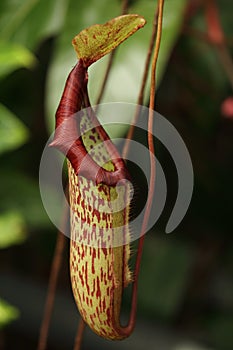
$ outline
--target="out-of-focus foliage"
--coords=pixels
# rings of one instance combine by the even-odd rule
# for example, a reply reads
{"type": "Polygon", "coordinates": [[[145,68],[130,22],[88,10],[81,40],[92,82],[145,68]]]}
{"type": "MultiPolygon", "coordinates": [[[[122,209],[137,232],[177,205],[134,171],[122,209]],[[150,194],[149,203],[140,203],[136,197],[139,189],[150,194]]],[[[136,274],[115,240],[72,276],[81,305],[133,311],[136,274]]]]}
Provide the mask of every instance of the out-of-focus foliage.
{"type": "MultiPolygon", "coordinates": [[[[233,322],[233,282],[232,278],[233,262],[233,247],[231,229],[232,206],[233,148],[232,143],[233,121],[221,116],[221,104],[232,92],[228,77],[215,47],[198,34],[205,32],[206,28],[202,5],[195,11],[186,13],[185,9],[189,2],[184,0],[165,0],[163,35],[158,70],[159,89],[157,96],[157,107],[177,128],[190,150],[195,172],[195,190],[190,209],[182,225],[171,235],[167,236],[162,233],[169,208],[158,224],[159,229],[154,229],[146,238],[139,285],[139,317],[148,318],[153,325],[161,322],[168,327],[178,328],[181,332],[193,335],[213,350],[231,350],[233,346],[232,332],[233,322]]],[[[41,203],[38,185],[38,172],[41,153],[54,124],[54,115],[67,75],[77,60],[71,44],[72,38],[81,30],[95,23],[103,23],[121,13],[121,1],[95,0],[82,1],[72,0],[0,0],[0,7],[0,199],[0,245],[1,251],[0,266],[7,271],[14,269],[23,275],[27,266],[27,274],[47,282],[53,245],[53,229],[41,203]],[[26,239],[25,244],[17,245],[26,239]],[[28,263],[29,257],[34,259],[28,263]]],[[[155,2],[150,0],[130,1],[130,12],[142,15],[147,21],[147,25],[121,46],[117,52],[104,96],[103,102],[117,101],[136,102],[151,32],[155,2]]],[[[228,0],[217,1],[228,48],[232,55],[232,2],[228,0]]],[[[103,78],[108,57],[92,66],[89,73],[90,82],[89,87],[91,100],[95,104],[103,78]]],[[[163,163],[168,182],[173,189],[177,187],[175,170],[162,148],[158,146],[156,150],[163,163]]],[[[17,311],[1,300],[0,305],[0,328],[19,316],[17,311]]],[[[197,349],[195,345],[180,345],[179,350],[197,349]]],[[[168,201],[171,207],[174,194],[171,189],[171,197],[168,201]]],[[[145,102],[148,98],[149,85],[148,81],[145,102]]],[[[111,130],[112,135],[117,136],[117,131],[111,130]]]]}
{"type": "Polygon", "coordinates": [[[0,179],[1,183],[6,185],[0,187],[0,192],[1,198],[4,198],[4,202],[0,203],[0,210],[7,210],[10,212],[15,211],[20,214],[26,225],[32,229],[42,229],[48,227],[49,224],[48,219],[41,202],[39,189],[38,186],[38,182],[34,179],[26,175],[21,173],[16,170],[13,177],[10,170],[8,171],[2,171],[0,175],[0,179]],[[9,193],[15,196],[13,201],[9,194],[9,193]]]}
{"type": "Polygon", "coordinates": [[[6,302],[4,300],[0,299],[0,330],[6,325],[19,317],[19,311],[14,307],[10,305],[6,302]]]}
{"type": "Polygon", "coordinates": [[[18,244],[23,242],[25,239],[25,235],[24,224],[21,215],[16,212],[9,212],[9,211],[4,215],[5,214],[0,215],[0,248],[6,248],[14,244],[18,244]]]}
{"type": "Polygon", "coordinates": [[[0,6],[0,11],[1,15],[0,22],[0,38],[5,41],[21,45],[30,50],[36,50],[39,44],[46,38],[59,32],[61,29],[62,24],[64,20],[64,16],[66,12],[67,1],[63,0],[28,0],[24,1],[20,0],[2,0],[0,6]]]}
{"type": "Polygon", "coordinates": [[[5,152],[9,150],[12,150],[20,146],[24,143],[25,143],[28,137],[28,131],[21,121],[8,110],[7,108],[0,104],[0,154],[5,152]]]}
{"type": "Polygon", "coordinates": [[[35,63],[35,58],[31,52],[24,47],[10,42],[6,42],[0,41],[0,78],[1,78],[12,72],[14,70],[18,68],[23,67],[29,68],[33,66],[35,63]]]}

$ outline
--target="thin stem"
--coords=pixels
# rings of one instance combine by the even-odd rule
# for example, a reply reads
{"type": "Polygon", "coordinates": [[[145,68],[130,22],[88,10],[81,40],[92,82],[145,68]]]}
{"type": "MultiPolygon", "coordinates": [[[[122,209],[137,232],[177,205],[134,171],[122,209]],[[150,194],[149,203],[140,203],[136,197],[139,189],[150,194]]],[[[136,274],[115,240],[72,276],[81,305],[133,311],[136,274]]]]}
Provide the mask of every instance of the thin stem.
{"type": "Polygon", "coordinates": [[[158,5],[158,22],[156,40],[153,58],[152,64],[151,79],[151,85],[149,110],[148,129],[148,145],[150,153],[150,166],[151,164],[150,177],[149,190],[148,197],[145,214],[143,220],[139,242],[137,252],[136,262],[135,264],[134,281],[132,295],[131,311],[129,323],[127,327],[127,331],[132,330],[134,326],[136,317],[137,293],[138,283],[138,279],[143,248],[144,239],[150,213],[152,205],[155,183],[155,170],[154,155],[153,130],[154,103],[155,99],[156,77],[156,68],[160,45],[162,32],[162,26],[163,12],[164,0],[159,0],[158,5]]]}
{"type": "Polygon", "coordinates": [[[141,229],[141,233],[139,241],[137,257],[135,269],[136,281],[138,276],[139,272],[144,240],[152,205],[154,193],[155,183],[155,170],[156,170],[155,166],[154,157],[155,153],[154,149],[153,130],[154,108],[155,99],[156,83],[156,69],[160,46],[162,33],[163,8],[164,4],[164,0],[159,0],[158,7],[158,24],[157,31],[156,40],[153,59],[152,63],[151,78],[150,100],[149,107],[148,130],[148,145],[150,153],[150,177],[148,197],[146,207],[145,213],[141,229]]]}
{"type": "Polygon", "coordinates": [[[80,350],[81,348],[83,337],[84,332],[86,324],[85,323],[82,318],[81,316],[78,324],[78,327],[76,335],[75,342],[73,350],[80,350]]]}
{"type": "Polygon", "coordinates": [[[133,138],[133,135],[135,130],[135,126],[139,117],[140,112],[140,108],[143,103],[144,99],[144,94],[147,80],[149,71],[151,58],[152,56],[155,39],[157,30],[157,27],[158,9],[155,13],[153,24],[152,33],[150,41],[147,55],[144,70],[141,87],[139,93],[137,103],[137,108],[126,137],[122,154],[123,159],[126,159],[129,152],[130,142],[133,138]]]}
{"type": "Polygon", "coordinates": [[[129,1],[128,0],[124,0],[122,1],[122,5],[121,14],[123,15],[128,13],[129,3],[129,1]]]}
{"type": "Polygon", "coordinates": [[[107,82],[109,77],[110,71],[111,70],[114,59],[115,53],[116,53],[116,49],[110,53],[108,63],[104,77],[101,88],[100,87],[100,92],[96,102],[97,107],[99,105],[103,97],[107,82]]]}
{"type": "Polygon", "coordinates": [[[162,34],[162,28],[163,12],[164,0],[159,0],[158,7],[159,5],[158,12],[158,22],[156,40],[153,59],[152,63],[151,78],[150,100],[149,109],[150,109],[149,120],[150,122],[151,120],[151,129],[149,126],[149,132],[151,131],[148,136],[149,136],[148,142],[149,146],[150,147],[154,149],[153,138],[151,139],[152,134],[153,130],[153,120],[154,104],[155,100],[156,82],[156,69],[158,58],[161,40],[162,34]]]}
{"type": "Polygon", "coordinates": [[[47,345],[48,334],[51,321],[52,313],[54,304],[55,296],[57,285],[59,274],[61,267],[64,252],[66,241],[65,235],[64,234],[67,224],[69,216],[69,209],[68,211],[69,206],[66,205],[63,211],[61,226],[61,231],[58,231],[56,245],[53,257],[52,266],[51,266],[49,282],[46,300],[45,305],[43,318],[42,320],[40,332],[38,344],[38,350],[45,350],[47,345]]]}
{"type": "Polygon", "coordinates": [[[150,63],[153,51],[154,43],[156,36],[158,20],[158,8],[155,14],[153,22],[153,25],[151,38],[148,51],[147,58],[145,64],[144,72],[143,77],[142,83],[138,98],[138,104],[141,105],[143,104],[145,88],[146,87],[146,83],[150,66],[150,63]]]}
{"type": "MultiPolygon", "coordinates": [[[[117,49],[116,49],[112,51],[109,56],[109,59],[105,74],[102,84],[101,89],[100,87],[100,92],[96,102],[97,107],[99,105],[103,97],[106,86],[109,76],[111,70],[115,55],[117,49]]],[[[123,0],[122,3],[122,7],[121,14],[123,15],[127,13],[128,11],[128,0],[123,0]]]]}

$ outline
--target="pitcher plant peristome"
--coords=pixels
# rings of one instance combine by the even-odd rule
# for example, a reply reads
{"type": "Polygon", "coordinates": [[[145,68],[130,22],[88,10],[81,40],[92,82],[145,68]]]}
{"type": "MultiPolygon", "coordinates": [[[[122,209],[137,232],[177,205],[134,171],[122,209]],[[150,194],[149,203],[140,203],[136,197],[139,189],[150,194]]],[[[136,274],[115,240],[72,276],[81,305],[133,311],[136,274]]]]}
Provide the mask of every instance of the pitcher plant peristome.
{"type": "Polygon", "coordinates": [[[87,88],[88,78],[87,70],[90,65],[111,51],[145,24],[145,20],[137,15],[126,15],[115,18],[103,25],[95,25],[84,30],[72,40],[79,59],[78,63],[72,70],[68,78],[56,115],[56,128],[54,140],[51,145],[57,148],[65,154],[68,160],[69,189],[71,224],[70,262],[71,283],[75,300],[84,321],[99,335],[108,339],[122,339],[130,335],[133,329],[133,323],[131,319],[126,327],[122,327],[120,323],[121,300],[123,289],[133,280],[128,265],[130,254],[130,233],[128,228],[130,195],[132,188],[128,171],[124,162],[103,128],[99,123],[90,105],[87,88]],[[85,112],[77,114],[77,119],[72,116],[83,108],[85,112]],[[114,207],[113,204],[117,197],[117,203],[114,207]]]}

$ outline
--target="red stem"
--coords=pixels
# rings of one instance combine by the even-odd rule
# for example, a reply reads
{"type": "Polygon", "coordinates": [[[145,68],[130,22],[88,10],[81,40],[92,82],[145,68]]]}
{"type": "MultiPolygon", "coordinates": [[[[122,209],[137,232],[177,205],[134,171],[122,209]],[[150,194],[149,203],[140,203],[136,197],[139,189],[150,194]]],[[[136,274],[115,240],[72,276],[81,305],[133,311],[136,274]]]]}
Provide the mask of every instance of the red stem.
{"type": "Polygon", "coordinates": [[[81,348],[83,337],[84,332],[86,324],[85,323],[82,318],[81,316],[78,324],[77,334],[76,335],[75,342],[73,350],[80,350],[81,348]]]}
{"type": "Polygon", "coordinates": [[[156,11],[154,17],[152,33],[150,41],[149,46],[148,52],[145,64],[142,82],[141,87],[138,98],[137,105],[137,109],[135,113],[134,118],[131,123],[125,142],[122,154],[123,159],[126,159],[128,154],[130,145],[130,141],[133,139],[133,135],[135,130],[135,126],[139,117],[140,110],[140,106],[143,104],[145,88],[148,76],[148,75],[150,64],[151,59],[153,51],[153,48],[155,40],[157,28],[157,23],[158,11],[156,11]]]}
{"type": "Polygon", "coordinates": [[[153,200],[155,184],[155,170],[156,170],[155,166],[154,157],[155,153],[154,149],[153,130],[154,108],[155,97],[156,83],[156,69],[159,51],[161,41],[163,12],[164,0],[159,0],[158,7],[159,5],[158,16],[158,25],[153,60],[152,64],[151,79],[150,102],[149,107],[148,130],[148,146],[150,153],[150,167],[151,165],[150,174],[150,179],[148,196],[146,208],[141,229],[141,234],[140,236],[138,252],[136,264],[135,274],[137,278],[139,272],[143,245],[148,222],[151,210],[153,200]]]}
{"type": "MultiPolygon", "coordinates": [[[[110,53],[110,55],[104,78],[101,86],[99,95],[96,102],[96,106],[97,106],[95,111],[97,114],[98,107],[103,97],[104,93],[107,83],[114,59],[115,55],[117,49],[116,49],[110,53]]],[[[123,0],[122,3],[122,8],[121,13],[122,15],[127,14],[128,10],[128,0],[123,0]]]]}
{"type": "Polygon", "coordinates": [[[44,313],[42,321],[41,326],[38,344],[37,350],[45,350],[46,348],[48,336],[49,328],[51,321],[52,314],[54,303],[55,296],[57,285],[59,274],[61,267],[66,241],[65,235],[62,233],[66,231],[65,230],[69,217],[69,213],[68,206],[65,206],[65,209],[63,210],[63,214],[61,226],[62,231],[58,231],[57,236],[57,240],[53,258],[52,266],[50,271],[50,275],[47,296],[46,301],[44,309],[44,313]]]}
{"type": "Polygon", "coordinates": [[[150,174],[150,180],[148,197],[145,214],[143,220],[139,242],[138,247],[136,260],[135,267],[135,278],[133,286],[131,308],[131,312],[128,326],[125,329],[125,333],[131,333],[134,327],[136,319],[137,299],[138,279],[143,249],[144,239],[153,200],[154,191],[155,183],[155,172],[154,153],[153,130],[154,104],[155,99],[156,77],[155,79],[156,68],[160,45],[161,40],[163,12],[164,0],[159,0],[158,5],[158,24],[157,31],[156,40],[153,58],[152,64],[151,79],[150,101],[149,108],[148,131],[148,145],[150,153],[150,163],[151,167],[150,174]]]}

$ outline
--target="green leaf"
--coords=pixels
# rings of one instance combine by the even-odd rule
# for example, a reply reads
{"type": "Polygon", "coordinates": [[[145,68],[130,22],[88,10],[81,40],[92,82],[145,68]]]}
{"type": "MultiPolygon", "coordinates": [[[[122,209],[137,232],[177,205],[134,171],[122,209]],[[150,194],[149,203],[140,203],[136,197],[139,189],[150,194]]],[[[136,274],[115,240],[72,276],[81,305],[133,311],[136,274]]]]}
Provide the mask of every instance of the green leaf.
{"type": "Polygon", "coordinates": [[[0,215],[0,248],[6,248],[12,245],[21,243],[26,239],[25,224],[25,223],[22,217],[19,213],[15,212],[7,212],[7,213],[0,215]]]}
{"type": "MultiPolygon", "coordinates": [[[[51,223],[46,213],[41,200],[39,189],[38,182],[14,169],[5,170],[5,169],[0,171],[0,182],[3,186],[0,186],[0,211],[6,211],[15,212],[19,213],[25,222],[25,224],[29,226],[36,229],[51,228],[51,223]]],[[[48,192],[49,196],[55,195],[48,192]]],[[[57,205],[61,207],[59,202],[57,205]]]]}
{"type": "Polygon", "coordinates": [[[0,2],[0,11],[1,15],[0,20],[0,38],[2,39],[20,44],[32,50],[34,50],[42,40],[57,33],[61,28],[66,10],[67,0],[2,0],[0,2]]]}
{"type": "MultiPolygon", "coordinates": [[[[97,2],[93,0],[80,3],[75,0],[70,0],[64,27],[61,34],[58,38],[54,54],[54,58],[48,75],[47,92],[46,97],[48,122],[51,132],[54,128],[54,116],[69,72],[76,61],[70,42],[73,37],[82,30],[96,23],[103,23],[120,13],[120,3],[117,1],[100,0],[97,2]],[[77,15],[79,19],[77,22],[77,15]]],[[[147,25],[140,31],[120,46],[115,57],[114,62],[102,102],[129,102],[136,103],[143,73],[145,61],[149,44],[156,5],[153,1],[147,0],[139,0],[134,2],[130,10],[131,13],[136,13],[145,18],[147,25]]],[[[160,81],[167,63],[180,31],[182,24],[184,10],[187,4],[186,0],[167,0],[165,3],[164,12],[163,31],[161,47],[159,57],[157,77],[160,81]]],[[[95,105],[106,69],[108,57],[106,56],[90,67],[89,74],[89,92],[91,103],[95,105]]],[[[149,80],[146,89],[145,104],[148,100],[149,96],[149,80]]],[[[109,115],[109,121],[112,121],[109,115]]],[[[112,135],[112,129],[110,135],[112,135]]]]}
{"type": "Polygon", "coordinates": [[[20,146],[24,143],[25,143],[28,138],[28,130],[18,118],[4,106],[0,103],[0,154],[6,151],[12,150],[20,146]]]}
{"type": "Polygon", "coordinates": [[[87,67],[101,58],[110,52],[114,49],[130,36],[145,25],[145,19],[137,15],[123,15],[115,18],[109,21],[102,25],[100,24],[96,24],[87,28],[82,31],[73,39],[72,43],[74,47],[78,57],[83,60],[85,66],[87,67]]]}
{"type": "Polygon", "coordinates": [[[1,299],[0,300],[0,329],[4,327],[6,325],[19,317],[19,313],[18,309],[12,306],[5,301],[1,299]]]}
{"type": "Polygon", "coordinates": [[[35,57],[29,50],[24,47],[20,45],[9,42],[0,41],[0,78],[4,77],[5,76],[14,70],[21,67],[31,68],[35,65],[36,61],[35,57]]]}

